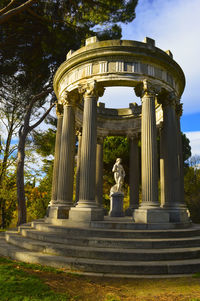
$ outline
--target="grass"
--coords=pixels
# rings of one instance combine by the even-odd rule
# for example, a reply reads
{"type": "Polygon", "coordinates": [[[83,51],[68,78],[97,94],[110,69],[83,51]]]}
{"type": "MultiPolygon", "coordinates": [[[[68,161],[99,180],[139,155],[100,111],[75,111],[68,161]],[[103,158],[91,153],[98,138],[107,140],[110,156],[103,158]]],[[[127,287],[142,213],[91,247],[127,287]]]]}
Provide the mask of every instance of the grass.
{"type": "Polygon", "coordinates": [[[69,295],[61,293],[56,293],[52,290],[48,288],[50,287],[42,281],[39,277],[29,272],[31,271],[37,270],[54,273],[61,273],[54,269],[37,265],[30,264],[26,264],[12,261],[6,258],[0,257],[0,300],[3,301],[38,301],[42,300],[47,301],[56,301],[54,300],[63,301],[70,300],[69,295]]]}
{"type": "Polygon", "coordinates": [[[76,301],[200,301],[200,273],[193,277],[165,279],[125,279],[96,277],[73,274],[61,269],[57,269],[34,264],[28,264],[11,260],[4,257],[0,257],[0,301],[76,301]]]}

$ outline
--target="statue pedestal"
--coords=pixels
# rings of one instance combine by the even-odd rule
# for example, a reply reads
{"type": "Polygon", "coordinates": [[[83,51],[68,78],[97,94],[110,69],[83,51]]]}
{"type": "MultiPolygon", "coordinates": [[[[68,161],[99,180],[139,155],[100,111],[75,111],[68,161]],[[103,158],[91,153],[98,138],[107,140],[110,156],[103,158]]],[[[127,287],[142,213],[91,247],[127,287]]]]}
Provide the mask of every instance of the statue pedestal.
{"type": "Polygon", "coordinates": [[[124,216],[123,208],[123,204],[124,194],[121,192],[115,192],[110,195],[110,207],[109,216],[114,217],[120,217],[124,216]]]}

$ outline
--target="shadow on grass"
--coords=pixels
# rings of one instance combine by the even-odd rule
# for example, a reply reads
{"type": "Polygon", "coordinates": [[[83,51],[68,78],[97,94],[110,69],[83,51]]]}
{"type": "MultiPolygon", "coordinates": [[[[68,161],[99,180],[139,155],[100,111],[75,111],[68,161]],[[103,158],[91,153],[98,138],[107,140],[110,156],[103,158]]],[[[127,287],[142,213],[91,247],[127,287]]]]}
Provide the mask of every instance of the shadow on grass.
{"type": "Polygon", "coordinates": [[[43,267],[39,265],[20,263],[22,262],[16,262],[6,258],[0,256],[0,290],[1,294],[0,299],[2,301],[41,301],[63,301],[72,300],[69,295],[65,294],[57,293],[53,292],[38,276],[34,275],[23,269],[23,268],[28,269],[46,271],[44,272],[62,273],[62,271],[47,267],[43,267]]]}

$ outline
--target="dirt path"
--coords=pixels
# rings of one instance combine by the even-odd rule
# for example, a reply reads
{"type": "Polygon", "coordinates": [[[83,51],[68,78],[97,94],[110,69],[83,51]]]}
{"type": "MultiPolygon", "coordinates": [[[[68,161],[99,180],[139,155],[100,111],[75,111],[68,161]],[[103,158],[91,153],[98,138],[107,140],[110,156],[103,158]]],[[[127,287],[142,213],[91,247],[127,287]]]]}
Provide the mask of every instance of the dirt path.
{"type": "Polygon", "coordinates": [[[183,278],[161,279],[119,279],[103,278],[88,276],[83,276],[65,273],[57,274],[39,271],[30,271],[36,274],[56,292],[67,293],[71,296],[71,300],[98,301],[172,301],[200,301],[200,278],[183,278]]]}

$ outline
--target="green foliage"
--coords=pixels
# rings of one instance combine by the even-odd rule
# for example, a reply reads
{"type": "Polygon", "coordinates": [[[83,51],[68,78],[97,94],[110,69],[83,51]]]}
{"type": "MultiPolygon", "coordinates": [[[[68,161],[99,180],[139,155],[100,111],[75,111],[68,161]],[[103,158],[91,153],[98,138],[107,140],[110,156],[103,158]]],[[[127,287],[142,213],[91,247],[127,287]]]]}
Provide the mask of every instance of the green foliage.
{"type": "MultiPolygon", "coordinates": [[[[5,301],[10,300],[15,301],[38,301],[42,300],[49,301],[55,301],[53,300],[64,301],[69,300],[69,296],[65,294],[57,294],[50,290],[48,286],[40,280],[40,278],[20,268],[21,264],[17,264],[11,261],[4,258],[0,258],[0,281],[1,301],[5,301]]],[[[24,268],[30,268],[30,266],[24,264],[24,268]]]]}
{"type": "Polygon", "coordinates": [[[104,155],[103,159],[104,163],[104,167],[106,170],[110,170],[112,174],[112,168],[116,160],[116,158],[120,158],[122,159],[122,163],[125,170],[126,172],[128,169],[129,151],[129,147],[127,138],[122,137],[118,136],[108,136],[110,137],[106,137],[104,141],[104,155]]]}
{"type": "Polygon", "coordinates": [[[54,154],[55,140],[56,135],[55,130],[54,130],[50,128],[47,131],[43,132],[34,132],[33,138],[34,138],[33,142],[37,153],[45,157],[46,156],[52,155],[54,154]]]}
{"type": "Polygon", "coordinates": [[[44,160],[45,163],[43,167],[43,171],[45,174],[36,188],[33,182],[33,184],[27,183],[25,189],[27,204],[27,210],[28,220],[39,219],[37,218],[42,218],[44,217],[46,213],[47,207],[51,199],[51,189],[52,181],[53,165],[53,161],[50,161],[44,160]]]}
{"type": "Polygon", "coordinates": [[[14,216],[15,211],[17,207],[17,200],[16,181],[16,175],[11,173],[9,173],[4,177],[0,191],[0,204],[2,215],[1,213],[0,219],[0,223],[2,228],[8,228],[14,216]]]}
{"type": "Polygon", "coordinates": [[[126,185],[128,183],[129,167],[129,147],[128,143],[127,138],[126,138],[119,136],[110,136],[105,138],[104,143],[104,151],[103,155],[104,169],[104,188],[105,198],[108,198],[110,189],[114,184],[114,181],[112,169],[115,162],[117,158],[121,158],[122,160],[122,164],[126,173],[125,180],[126,185]]]}
{"type": "Polygon", "coordinates": [[[187,205],[190,212],[192,221],[196,223],[200,223],[200,169],[197,169],[193,167],[187,167],[184,179],[184,180],[185,200],[187,205]]]}
{"type": "Polygon", "coordinates": [[[189,159],[189,158],[191,155],[191,150],[190,141],[183,132],[182,134],[182,142],[183,156],[183,160],[184,162],[189,159]]]}

